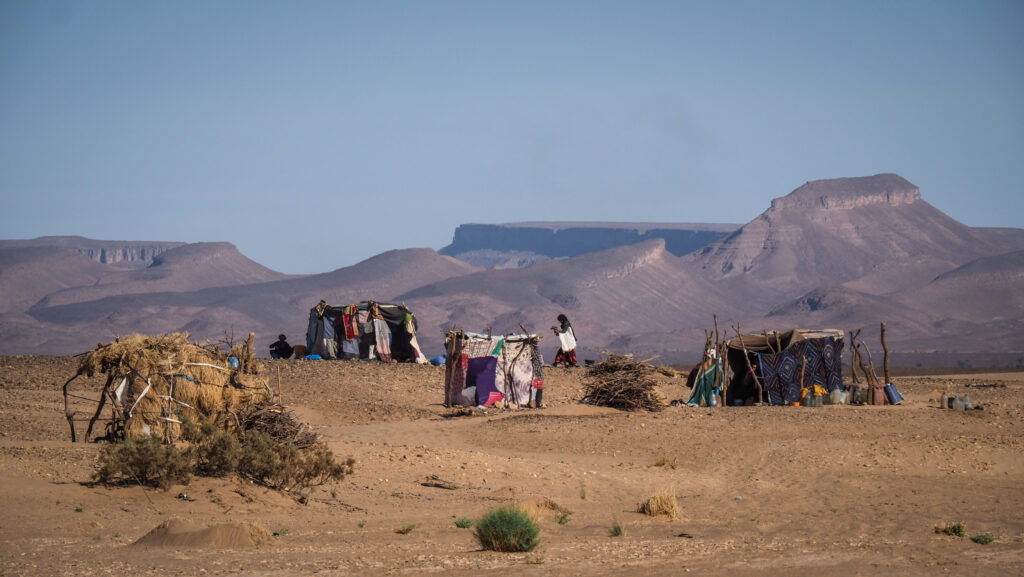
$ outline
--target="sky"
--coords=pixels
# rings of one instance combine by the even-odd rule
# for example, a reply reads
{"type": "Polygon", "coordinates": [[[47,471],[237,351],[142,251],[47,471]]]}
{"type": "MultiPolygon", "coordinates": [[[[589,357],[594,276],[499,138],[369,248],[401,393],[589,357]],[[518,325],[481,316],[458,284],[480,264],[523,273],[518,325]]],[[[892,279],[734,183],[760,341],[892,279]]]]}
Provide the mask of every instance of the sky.
{"type": "Polygon", "coordinates": [[[446,246],[459,224],[541,221],[709,222],[747,223],[805,181],[895,172],[919,187],[924,200],[970,226],[1024,227],[1024,3],[1017,0],[715,1],[290,1],[0,0],[0,239],[72,234],[102,240],[229,241],[258,263],[285,273],[325,273],[392,249],[446,246]]]}

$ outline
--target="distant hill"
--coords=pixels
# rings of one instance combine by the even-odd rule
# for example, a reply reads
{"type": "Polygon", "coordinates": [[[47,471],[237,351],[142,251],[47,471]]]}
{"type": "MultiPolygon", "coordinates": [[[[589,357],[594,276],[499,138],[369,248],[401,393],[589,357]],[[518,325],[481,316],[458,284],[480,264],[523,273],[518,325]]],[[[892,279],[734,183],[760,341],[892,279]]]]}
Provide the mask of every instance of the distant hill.
{"type": "Polygon", "coordinates": [[[669,223],[564,222],[524,222],[503,224],[463,224],[456,229],[452,243],[438,252],[487,268],[518,268],[549,259],[564,258],[631,245],[653,239],[662,239],[668,252],[677,256],[689,253],[725,236],[739,227],[733,224],[669,223]]]}
{"type": "MultiPolygon", "coordinates": [[[[26,313],[37,322],[33,325],[23,317],[5,319],[25,327],[22,331],[6,337],[0,331],[0,350],[23,352],[24,343],[36,343],[28,350],[50,353],[60,352],[71,342],[79,343],[74,350],[93,347],[96,340],[110,341],[117,336],[138,332],[149,333],[188,331],[197,339],[219,340],[231,335],[242,339],[250,330],[260,335],[274,335],[285,331],[297,344],[304,339],[309,310],[322,298],[333,304],[345,304],[366,299],[385,301],[404,291],[454,275],[463,275],[479,269],[455,259],[442,256],[429,249],[408,249],[387,252],[354,265],[323,274],[288,277],[274,272],[275,280],[198,288],[194,290],[141,292],[125,291],[91,300],[56,304],[44,301],[26,313]],[[76,341],[67,337],[68,326],[81,336],[76,341]]],[[[190,249],[209,255],[211,248],[189,245],[190,249]]]]}
{"type": "MultiPolygon", "coordinates": [[[[466,257],[469,247],[483,267],[424,248],[389,251],[348,267],[313,275],[285,276],[253,262],[227,242],[165,246],[142,268],[120,268],[94,260],[85,247],[110,246],[112,242],[68,237],[0,242],[0,354],[77,353],[124,334],[188,331],[198,340],[240,339],[255,331],[261,351],[282,331],[296,344],[304,341],[309,309],[322,299],[334,305],[366,300],[405,302],[418,317],[420,341],[428,355],[441,352],[443,332],[455,325],[470,331],[519,332],[524,327],[545,337],[542,348],[550,361],[556,344],[548,330],[559,313],[567,313],[579,335],[582,356],[595,359],[605,350],[634,353],[663,362],[692,362],[698,358],[706,334],[713,334],[716,317],[720,336],[793,327],[859,329],[878,355],[878,326],[886,321],[888,343],[897,357],[931,364],[962,363],[972,355],[987,362],[1024,356],[1024,229],[970,228],[924,202],[917,187],[894,173],[875,176],[812,181],[773,201],[764,213],[743,226],[594,223],[523,223],[511,225],[464,225],[447,251],[466,257]],[[691,252],[678,241],[687,237],[703,246],[691,252]]],[[[113,245],[145,247],[146,243],[124,242],[113,245]]]]}
{"type": "Polygon", "coordinates": [[[956,221],[922,200],[918,188],[894,173],[866,177],[811,181],[784,197],[773,200],[769,209],[734,233],[688,256],[688,261],[710,279],[731,283],[736,296],[763,311],[777,303],[820,287],[843,284],[864,293],[883,294],[920,285],[942,273],[978,258],[1016,249],[1015,244],[994,234],[981,233],[956,221]]]}
{"type": "Polygon", "coordinates": [[[110,241],[89,239],[81,236],[46,236],[33,239],[15,240],[0,240],[0,249],[13,248],[45,247],[62,249],[77,252],[96,262],[107,264],[121,268],[144,268],[150,265],[158,254],[186,244],[181,242],[123,241],[110,241]]]}

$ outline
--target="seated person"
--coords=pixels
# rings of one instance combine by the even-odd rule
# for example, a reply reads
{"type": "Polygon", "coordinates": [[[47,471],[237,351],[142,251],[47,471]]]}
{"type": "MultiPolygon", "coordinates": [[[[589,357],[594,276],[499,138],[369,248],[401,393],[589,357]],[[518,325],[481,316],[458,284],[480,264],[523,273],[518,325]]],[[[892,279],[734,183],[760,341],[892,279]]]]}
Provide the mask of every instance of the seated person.
{"type": "Polygon", "coordinates": [[[293,353],[293,347],[289,345],[284,334],[280,334],[277,341],[276,341],[269,346],[271,358],[279,359],[277,358],[285,359],[290,358],[293,353]]]}

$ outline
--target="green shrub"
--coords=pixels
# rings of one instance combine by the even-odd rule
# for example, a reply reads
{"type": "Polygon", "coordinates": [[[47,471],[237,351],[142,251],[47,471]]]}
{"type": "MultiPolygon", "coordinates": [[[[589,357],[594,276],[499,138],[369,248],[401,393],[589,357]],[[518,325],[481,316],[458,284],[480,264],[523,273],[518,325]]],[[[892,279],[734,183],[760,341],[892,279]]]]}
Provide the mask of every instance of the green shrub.
{"type": "Polygon", "coordinates": [[[196,475],[213,477],[222,476],[235,472],[238,468],[242,455],[241,444],[235,436],[225,432],[215,430],[211,428],[200,443],[196,445],[196,475]]]}
{"type": "Polygon", "coordinates": [[[571,514],[567,512],[563,512],[556,515],[556,520],[559,525],[563,525],[568,524],[571,519],[571,514]]]}
{"type": "Polygon", "coordinates": [[[189,484],[192,475],[194,455],[193,449],[180,450],[172,444],[165,445],[158,436],[149,435],[138,440],[128,439],[104,446],[99,455],[99,468],[95,474],[95,479],[102,484],[113,484],[133,481],[145,485],[154,486],[168,491],[174,484],[189,484]]]}
{"type": "Polygon", "coordinates": [[[963,537],[966,535],[966,527],[964,522],[960,522],[946,524],[945,526],[935,526],[935,533],[952,536],[963,537]]]}
{"type": "Polygon", "coordinates": [[[473,520],[465,517],[463,517],[456,520],[455,523],[456,527],[466,529],[464,528],[469,528],[473,526],[474,522],[473,520]]]}
{"type": "Polygon", "coordinates": [[[400,534],[407,534],[414,530],[418,526],[415,524],[406,524],[394,529],[395,533],[400,534]]]}
{"type": "Polygon", "coordinates": [[[975,535],[971,537],[971,541],[982,545],[986,545],[991,543],[995,540],[995,536],[990,533],[981,533],[975,535]]]}
{"type": "Polygon", "coordinates": [[[269,435],[263,432],[249,430],[241,445],[241,454],[238,464],[238,472],[272,488],[285,491],[308,488],[330,481],[340,481],[353,470],[354,460],[350,458],[343,462],[336,461],[332,452],[322,443],[317,443],[304,449],[299,449],[293,445],[277,442],[269,435]]]}
{"type": "Polygon", "coordinates": [[[475,535],[482,547],[491,550],[505,552],[511,552],[532,551],[538,544],[539,527],[529,514],[514,505],[491,510],[476,522],[475,535]]]}
{"type": "Polygon", "coordinates": [[[615,520],[613,524],[609,530],[609,536],[614,537],[619,537],[625,535],[625,528],[619,521],[615,520]]]}

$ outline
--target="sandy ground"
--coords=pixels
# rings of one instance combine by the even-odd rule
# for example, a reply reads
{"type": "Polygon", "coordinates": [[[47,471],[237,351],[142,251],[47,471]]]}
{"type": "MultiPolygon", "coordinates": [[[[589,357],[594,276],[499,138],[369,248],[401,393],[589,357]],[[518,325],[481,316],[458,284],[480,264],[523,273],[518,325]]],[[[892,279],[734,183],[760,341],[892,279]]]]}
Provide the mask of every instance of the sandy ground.
{"type": "MultiPolygon", "coordinates": [[[[442,371],[434,367],[288,360],[266,362],[264,374],[298,416],[315,428],[339,456],[356,459],[355,473],[337,485],[315,489],[308,503],[235,479],[199,479],[170,491],[89,485],[99,446],[71,442],[59,387],[75,372],[75,359],[60,357],[0,357],[0,572],[4,575],[481,575],[781,575],[1022,575],[1024,566],[1024,372],[897,378],[907,403],[894,407],[823,407],[669,408],[659,413],[629,413],[579,404],[583,369],[548,370],[545,409],[451,417],[442,405],[442,371]],[[470,530],[455,527],[457,517],[474,518],[509,501],[546,501],[572,513],[559,525],[554,509],[541,515],[540,547],[532,553],[504,554],[481,550],[470,530]],[[133,545],[161,524],[186,522],[221,537],[250,524],[276,534],[258,545],[222,537],[156,547],[133,545]],[[684,518],[649,517],[636,512],[637,503],[662,490],[675,493],[684,518]],[[984,409],[959,413],[938,410],[936,400],[941,391],[966,392],[984,409]],[[997,541],[987,545],[934,533],[935,525],[966,522],[967,534],[993,533],[997,541]],[[431,475],[452,485],[446,489],[423,484],[431,475]],[[626,528],[622,537],[608,535],[615,522],[626,528]],[[417,527],[405,535],[394,530],[410,523],[417,527]]],[[[667,399],[685,396],[681,378],[659,377],[667,399]]],[[[99,377],[74,389],[94,399],[102,383],[99,377]]]]}

